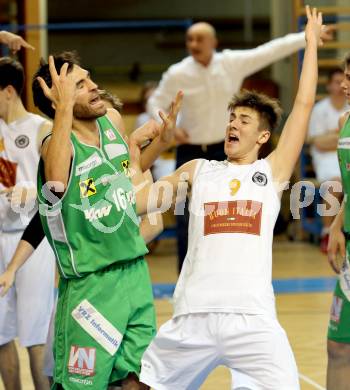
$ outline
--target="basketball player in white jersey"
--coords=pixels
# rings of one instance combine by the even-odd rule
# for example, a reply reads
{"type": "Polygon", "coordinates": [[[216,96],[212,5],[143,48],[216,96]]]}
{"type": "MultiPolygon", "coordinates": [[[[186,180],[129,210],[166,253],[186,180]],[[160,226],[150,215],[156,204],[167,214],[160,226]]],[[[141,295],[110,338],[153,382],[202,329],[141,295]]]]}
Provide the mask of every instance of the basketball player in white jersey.
{"type": "MultiPolygon", "coordinates": [[[[24,82],[24,73],[21,64],[8,57],[2,57],[0,61],[0,232],[0,275],[4,272],[13,254],[26,226],[36,210],[35,204],[36,192],[36,176],[39,157],[37,141],[39,134],[47,131],[52,125],[43,118],[30,113],[25,110],[20,97],[24,82]]],[[[20,381],[18,356],[14,342],[14,338],[18,337],[20,344],[28,349],[31,371],[36,390],[48,389],[48,381],[42,373],[42,363],[51,312],[53,308],[54,290],[54,254],[45,239],[27,262],[16,274],[15,284],[4,298],[0,299],[0,371],[6,390],[21,389],[20,381]]]]}
{"type": "Polygon", "coordinates": [[[188,184],[191,190],[189,237],[189,246],[186,258],[174,295],[174,314],[172,319],[163,325],[143,356],[140,380],[156,390],[198,389],[210,372],[218,365],[225,365],[238,374],[233,384],[233,389],[270,390],[298,390],[299,384],[296,363],[286,335],[276,318],[275,303],[271,280],[273,228],[280,208],[281,190],[290,179],[306,136],[310,114],[314,103],[317,80],[317,49],[322,29],[322,15],[307,7],[306,47],[299,87],[292,111],[285,125],[276,149],[265,159],[258,159],[260,149],[268,140],[280,116],[280,109],[277,103],[264,95],[245,91],[236,95],[229,104],[230,119],[226,132],[225,145],[226,161],[193,160],[183,165],[172,175],[167,177],[160,183],[151,186],[143,184],[139,163],[139,149],[132,144],[132,166],[135,170],[134,183],[137,190],[137,204],[139,212],[151,211],[161,206],[163,196],[180,200],[188,184]]]}

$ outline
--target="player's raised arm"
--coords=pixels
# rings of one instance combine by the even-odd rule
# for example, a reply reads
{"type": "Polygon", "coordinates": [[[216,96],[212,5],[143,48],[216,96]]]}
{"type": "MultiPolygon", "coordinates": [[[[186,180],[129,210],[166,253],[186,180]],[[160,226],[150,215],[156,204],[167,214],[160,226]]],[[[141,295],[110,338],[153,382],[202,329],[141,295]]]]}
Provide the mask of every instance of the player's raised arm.
{"type": "Polygon", "coordinates": [[[51,138],[44,143],[41,151],[42,157],[45,163],[45,175],[47,181],[53,181],[62,183],[66,187],[68,180],[72,153],[71,149],[70,138],[73,122],[73,109],[76,97],[76,92],[77,88],[76,81],[68,71],[68,63],[64,64],[58,73],[55,67],[54,59],[51,55],[49,58],[49,66],[52,83],[50,88],[42,77],[37,78],[45,95],[52,103],[55,107],[55,115],[53,123],[52,134],[51,138]]]}
{"type": "Polygon", "coordinates": [[[316,8],[311,9],[307,5],[306,12],[308,21],[305,29],[306,45],[302,70],[297,93],[294,103],[292,111],[287,120],[276,148],[268,158],[271,164],[274,178],[279,182],[283,182],[289,180],[299,156],[307,134],[310,115],[315,99],[318,74],[317,53],[317,49],[318,45],[322,44],[321,33],[323,28],[322,21],[322,14],[318,12],[316,8]]]}

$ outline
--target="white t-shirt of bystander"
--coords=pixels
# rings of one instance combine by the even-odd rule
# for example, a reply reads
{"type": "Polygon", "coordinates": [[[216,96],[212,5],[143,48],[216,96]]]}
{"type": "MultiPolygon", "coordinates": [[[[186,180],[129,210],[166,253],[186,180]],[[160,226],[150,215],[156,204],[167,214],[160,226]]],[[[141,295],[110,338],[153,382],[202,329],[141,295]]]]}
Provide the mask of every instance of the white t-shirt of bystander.
{"type": "MultiPolygon", "coordinates": [[[[330,98],[325,98],[318,102],[315,106],[312,112],[309,127],[309,137],[314,137],[325,134],[331,130],[338,128],[338,123],[340,116],[350,108],[348,104],[345,104],[341,110],[337,110],[332,104],[330,98]]],[[[325,181],[340,177],[340,173],[336,149],[333,151],[321,151],[312,145],[310,151],[317,180],[321,183],[325,181]]]]}

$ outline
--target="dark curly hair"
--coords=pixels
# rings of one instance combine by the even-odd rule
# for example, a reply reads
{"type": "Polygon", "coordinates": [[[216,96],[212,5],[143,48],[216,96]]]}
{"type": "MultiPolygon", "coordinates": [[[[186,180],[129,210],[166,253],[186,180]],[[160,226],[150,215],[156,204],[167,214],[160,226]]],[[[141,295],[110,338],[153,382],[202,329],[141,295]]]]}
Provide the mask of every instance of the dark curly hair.
{"type": "MultiPolygon", "coordinates": [[[[50,118],[53,119],[55,115],[55,110],[52,106],[52,102],[45,95],[37,79],[40,75],[49,87],[50,89],[52,85],[52,81],[49,68],[49,64],[42,59],[41,59],[39,67],[33,77],[32,84],[33,99],[36,107],[38,107],[41,112],[50,118]]],[[[61,68],[64,63],[68,63],[68,73],[72,70],[74,65],[80,65],[80,59],[75,51],[66,51],[57,55],[53,55],[56,70],[59,74],[61,68]]]]}

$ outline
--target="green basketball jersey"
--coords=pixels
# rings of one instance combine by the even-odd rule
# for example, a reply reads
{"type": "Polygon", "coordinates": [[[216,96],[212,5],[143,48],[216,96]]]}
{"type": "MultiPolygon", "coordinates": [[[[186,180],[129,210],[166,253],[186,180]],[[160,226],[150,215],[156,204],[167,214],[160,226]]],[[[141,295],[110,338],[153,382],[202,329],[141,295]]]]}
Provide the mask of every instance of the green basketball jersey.
{"type": "Polygon", "coordinates": [[[340,132],[338,144],[338,155],[339,163],[341,174],[343,190],[345,203],[344,226],[344,230],[350,233],[350,206],[349,202],[350,186],[350,120],[348,119],[344,125],[340,132]]]}
{"type": "Polygon", "coordinates": [[[126,262],[142,256],[147,253],[147,249],[139,231],[139,222],[136,213],[135,196],[128,173],[129,165],[129,158],[128,147],[122,137],[109,120],[106,115],[97,119],[100,136],[100,148],[84,144],[72,133],[71,138],[73,153],[69,179],[66,190],[61,199],[54,199],[55,195],[51,193],[49,183],[45,183],[43,161],[39,163],[38,180],[38,187],[39,209],[45,233],[56,255],[61,275],[66,278],[83,276],[84,274],[96,271],[118,262],[126,262]]]}

